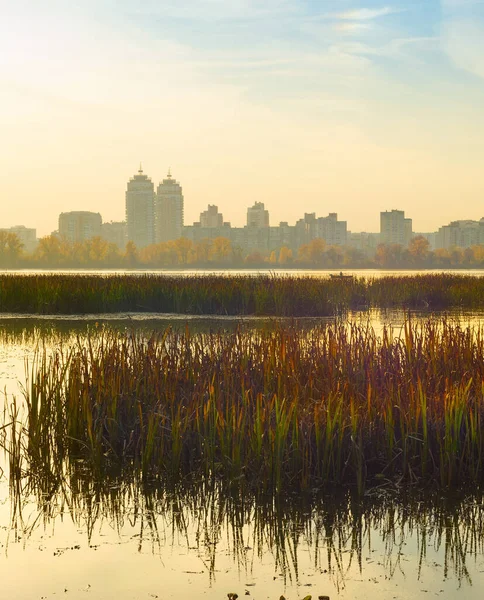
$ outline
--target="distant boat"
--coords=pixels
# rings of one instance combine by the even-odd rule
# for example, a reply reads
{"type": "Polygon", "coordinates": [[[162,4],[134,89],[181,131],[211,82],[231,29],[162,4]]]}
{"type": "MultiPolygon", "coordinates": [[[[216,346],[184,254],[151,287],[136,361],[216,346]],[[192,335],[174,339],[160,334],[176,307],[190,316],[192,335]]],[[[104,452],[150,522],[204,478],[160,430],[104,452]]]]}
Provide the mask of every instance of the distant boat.
{"type": "Polygon", "coordinates": [[[330,274],[330,278],[335,279],[341,279],[350,280],[354,279],[354,276],[353,275],[349,275],[343,274],[343,272],[338,273],[340,274],[330,274]]]}

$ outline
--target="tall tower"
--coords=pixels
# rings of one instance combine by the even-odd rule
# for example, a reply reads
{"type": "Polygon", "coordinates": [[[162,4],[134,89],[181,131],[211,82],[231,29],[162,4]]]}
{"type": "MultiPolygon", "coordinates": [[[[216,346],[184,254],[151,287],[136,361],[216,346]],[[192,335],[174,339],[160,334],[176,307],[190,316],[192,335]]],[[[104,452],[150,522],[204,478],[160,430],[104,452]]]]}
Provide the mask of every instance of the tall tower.
{"type": "Polygon", "coordinates": [[[247,208],[247,226],[249,227],[264,228],[269,227],[269,212],[265,208],[264,203],[259,202],[255,202],[254,206],[247,208]]]}
{"type": "Polygon", "coordinates": [[[139,174],[133,176],[128,183],[126,194],[126,211],[127,233],[128,241],[132,241],[139,249],[154,243],[154,185],[150,178],[143,173],[141,164],[138,173],[139,174]]]}
{"type": "Polygon", "coordinates": [[[178,239],[182,237],[182,233],[184,222],[184,199],[181,186],[177,181],[172,178],[170,170],[167,176],[158,186],[155,207],[155,237],[156,243],[178,239]]]}
{"type": "Polygon", "coordinates": [[[406,218],[404,211],[396,210],[381,212],[380,215],[380,234],[382,243],[391,244],[399,244],[405,247],[408,245],[412,237],[412,219],[406,218]]]}

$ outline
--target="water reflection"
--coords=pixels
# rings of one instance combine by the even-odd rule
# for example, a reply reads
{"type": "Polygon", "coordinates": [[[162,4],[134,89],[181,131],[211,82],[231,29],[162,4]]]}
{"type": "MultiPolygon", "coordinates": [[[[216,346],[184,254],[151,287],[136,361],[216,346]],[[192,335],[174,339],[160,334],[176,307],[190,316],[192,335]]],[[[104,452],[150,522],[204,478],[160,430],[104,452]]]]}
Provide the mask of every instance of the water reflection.
{"type": "Polygon", "coordinates": [[[296,323],[302,327],[312,327],[327,323],[342,322],[367,324],[378,332],[385,326],[401,327],[406,320],[420,321],[449,319],[465,325],[480,325],[484,320],[484,310],[466,310],[459,308],[445,311],[425,310],[379,309],[367,309],[347,312],[343,317],[300,317],[296,318],[257,316],[227,316],[215,315],[209,316],[178,314],[154,313],[105,313],[76,315],[0,314],[0,341],[7,342],[12,335],[11,341],[16,342],[19,336],[30,338],[40,335],[48,337],[59,334],[66,335],[82,334],[102,326],[119,331],[133,330],[160,331],[170,327],[178,331],[188,326],[193,333],[225,330],[232,331],[239,327],[257,329],[274,327],[282,323],[296,323]]]}
{"type": "MultiPolygon", "coordinates": [[[[212,269],[208,270],[198,269],[135,269],[103,269],[99,270],[91,269],[62,269],[56,270],[38,269],[6,270],[2,272],[10,275],[69,275],[75,276],[84,275],[99,275],[107,277],[114,275],[137,275],[141,276],[150,275],[183,276],[221,276],[234,277],[241,276],[314,277],[328,278],[333,274],[340,274],[340,269],[272,269],[212,269]]],[[[460,275],[480,277],[484,277],[484,269],[437,269],[415,270],[345,269],[344,274],[363,278],[400,277],[404,276],[413,277],[417,275],[433,275],[437,274],[460,275]]]]}
{"type": "MultiPolygon", "coordinates": [[[[31,554],[39,533],[48,531],[55,540],[57,527],[63,528],[68,520],[77,532],[82,532],[83,542],[92,552],[104,546],[123,542],[131,553],[148,554],[159,557],[167,568],[168,561],[178,574],[177,555],[188,554],[191,558],[191,574],[204,574],[200,582],[209,588],[216,586],[220,573],[230,565],[234,589],[242,589],[247,581],[256,581],[260,588],[284,590],[307,586],[315,595],[337,591],[343,595],[357,584],[372,584],[373,579],[393,585],[408,580],[410,587],[436,579],[438,584],[453,582],[455,589],[468,588],[482,580],[484,542],[482,497],[453,499],[427,495],[414,496],[380,490],[360,501],[347,494],[272,497],[262,496],[253,490],[230,486],[214,481],[191,482],[172,486],[168,482],[143,483],[127,472],[96,483],[80,463],[69,466],[62,476],[31,471],[13,482],[10,488],[11,513],[6,535],[7,553],[19,542],[31,554]]],[[[74,545],[54,547],[54,556],[73,549],[74,545]]]]}

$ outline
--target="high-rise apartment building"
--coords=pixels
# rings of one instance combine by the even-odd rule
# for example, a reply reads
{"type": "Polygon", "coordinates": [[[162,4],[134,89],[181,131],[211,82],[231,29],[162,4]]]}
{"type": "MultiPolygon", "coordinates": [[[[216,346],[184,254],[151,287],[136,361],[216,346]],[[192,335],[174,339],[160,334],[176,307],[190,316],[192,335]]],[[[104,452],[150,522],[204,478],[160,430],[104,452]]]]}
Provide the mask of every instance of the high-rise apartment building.
{"type": "Polygon", "coordinates": [[[102,219],[101,214],[87,211],[72,211],[59,214],[59,226],[58,231],[60,236],[64,237],[71,242],[80,242],[101,235],[102,219]]]}
{"type": "Polygon", "coordinates": [[[412,219],[406,218],[404,211],[396,210],[381,212],[380,215],[380,230],[381,242],[387,244],[399,244],[405,247],[409,244],[412,238],[412,219]]]}
{"type": "Polygon", "coordinates": [[[132,241],[139,249],[154,243],[154,185],[150,178],[144,174],[141,165],[138,174],[133,176],[129,181],[127,185],[126,198],[126,213],[127,233],[128,241],[132,241]]]}
{"type": "Polygon", "coordinates": [[[215,205],[208,205],[208,209],[200,214],[200,226],[203,228],[215,228],[222,227],[224,223],[222,213],[218,213],[218,207],[215,205]]]}
{"type": "Polygon", "coordinates": [[[113,243],[119,247],[117,248],[123,249],[125,248],[127,239],[127,233],[126,222],[111,222],[102,223],[101,235],[108,243],[113,243]]]}
{"type": "Polygon", "coordinates": [[[329,213],[328,217],[320,217],[317,219],[316,230],[316,237],[325,240],[326,244],[331,245],[346,245],[347,241],[347,222],[338,220],[337,213],[329,213]]]}
{"type": "Polygon", "coordinates": [[[249,227],[264,228],[269,227],[269,212],[265,208],[263,203],[259,202],[255,202],[255,204],[247,209],[247,226],[249,227]]]}
{"type": "Polygon", "coordinates": [[[158,185],[155,206],[155,243],[179,239],[182,235],[184,220],[184,199],[181,186],[177,181],[173,179],[169,170],[167,177],[158,185]]]}
{"type": "Polygon", "coordinates": [[[469,220],[462,220],[451,222],[449,225],[439,228],[437,235],[436,247],[448,249],[454,247],[468,248],[474,245],[484,245],[484,218],[479,221],[469,220]]]}

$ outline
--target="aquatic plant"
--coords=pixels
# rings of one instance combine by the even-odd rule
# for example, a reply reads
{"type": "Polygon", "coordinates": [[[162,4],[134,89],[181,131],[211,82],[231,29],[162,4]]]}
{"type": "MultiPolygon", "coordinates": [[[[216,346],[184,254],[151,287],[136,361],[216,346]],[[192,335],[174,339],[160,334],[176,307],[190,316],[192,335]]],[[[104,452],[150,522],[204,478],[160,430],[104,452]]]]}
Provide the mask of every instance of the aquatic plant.
{"type": "Polygon", "coordinates": [[[1,274],[0,279],[0,312],[44,314],[73,314],[131,312],[147,312],[216,315],[324,316],[340,314],[349,309],[372,307],[398,307],[424,309],[438,309],[454,307],[481,308],[484,295],[484,277],[445,275],[392,276],[372,279],[359,278],[341,279],[337,278],[273,276],[218,276],[120,275],[77,275],[55,274],[33,275],[1,274]]]}
{"type": "MultiPolygon", "coordinates": [[[[146,480],[161,477],[176,480],[191,474],[230,481],[246,480],[246,484],[273,491],[314,489],[330,485],[355,486],[360,493],[372,486],[438,483],[441,487],[483,483],[484,434],[482,427],[484,400],[484,331],[443,320],[417,324],[407,322],[400,336],[387,327],[379,338],[370,326],[340,323],[303,330],[295,324],[270,330],[242,330],[205,334],[167,330],[149,336],[103,330],[89,333],[71,346],[61,342],[51,357],[41,348],[31,369],[30,387],[26,392],[27,418],[20,436],[29,461],[50,471],[55,464],[84,459],[99,476],[114,465],[133,464],[146,480]]],[[[6,419],[19,422],[17,414],[6,419]]]]}

